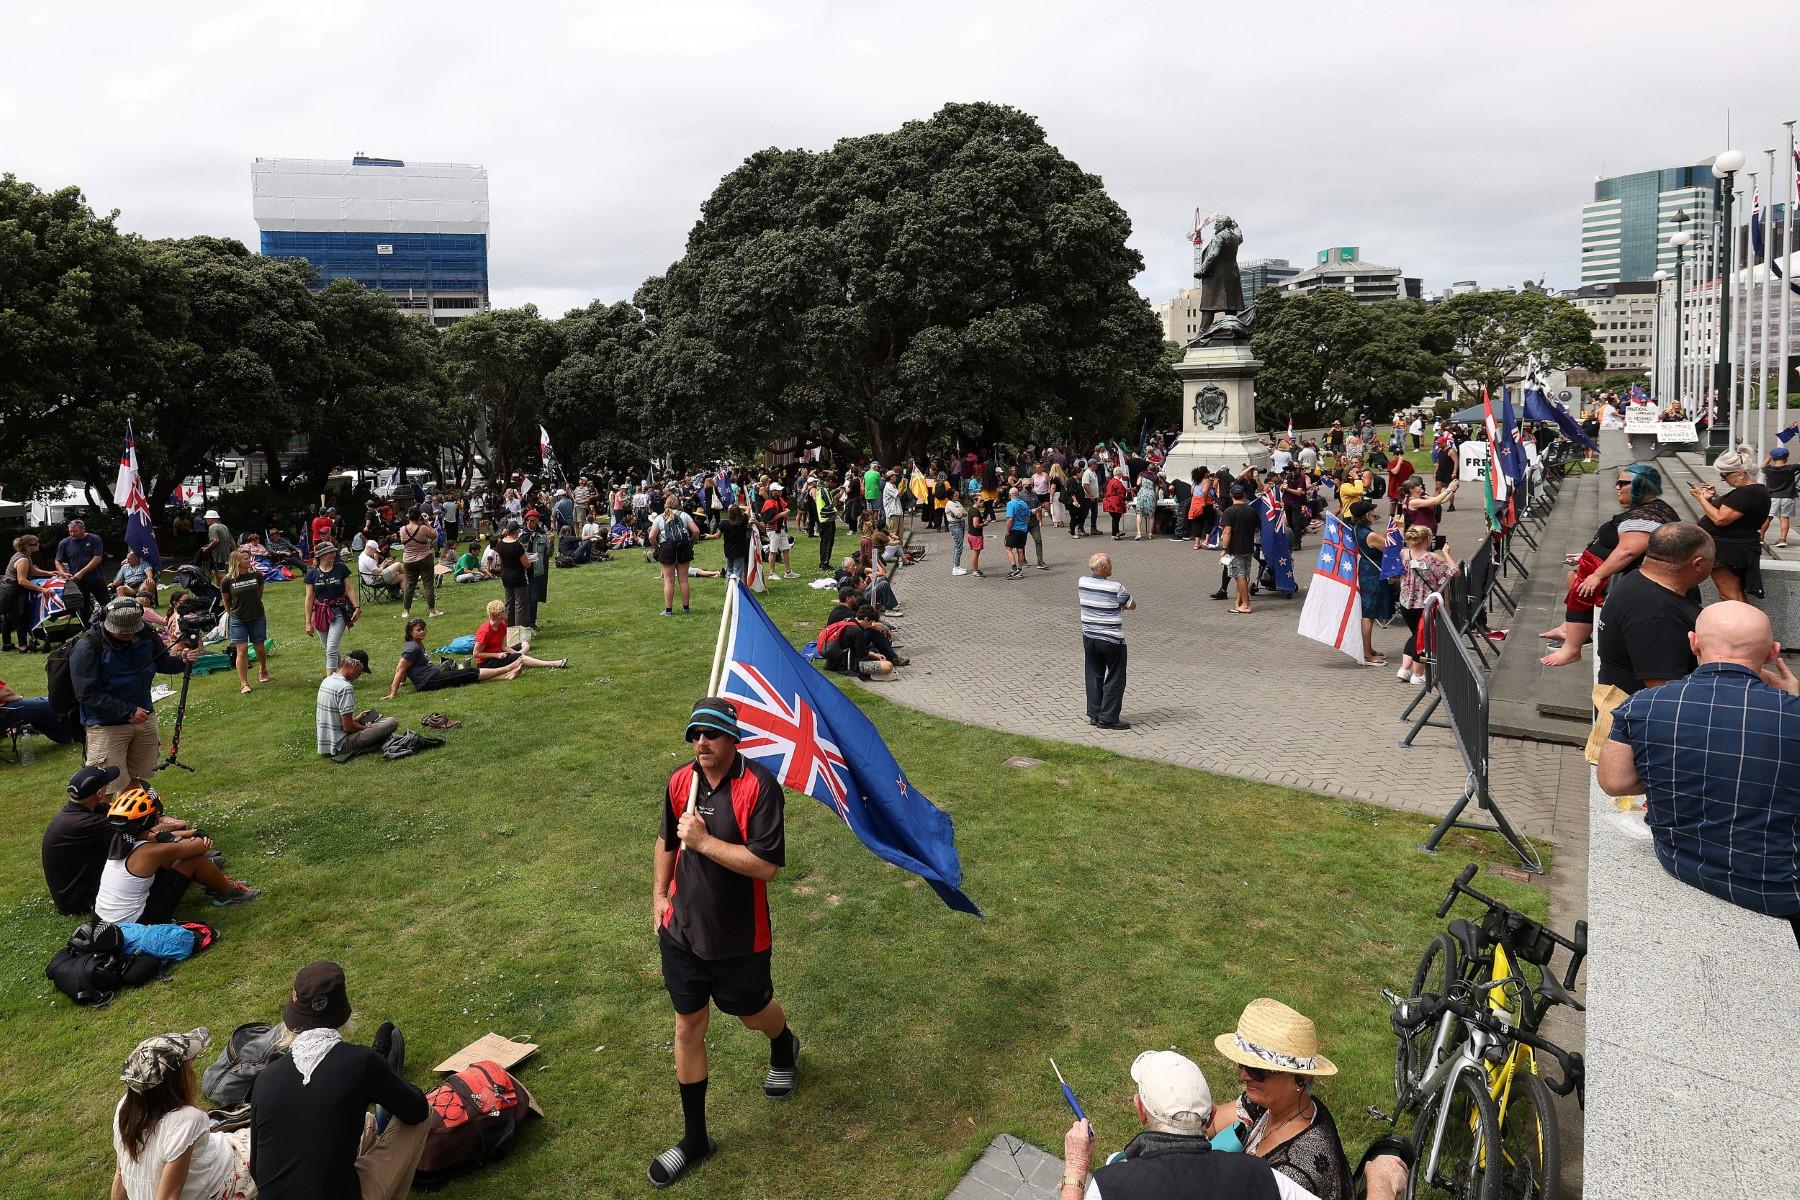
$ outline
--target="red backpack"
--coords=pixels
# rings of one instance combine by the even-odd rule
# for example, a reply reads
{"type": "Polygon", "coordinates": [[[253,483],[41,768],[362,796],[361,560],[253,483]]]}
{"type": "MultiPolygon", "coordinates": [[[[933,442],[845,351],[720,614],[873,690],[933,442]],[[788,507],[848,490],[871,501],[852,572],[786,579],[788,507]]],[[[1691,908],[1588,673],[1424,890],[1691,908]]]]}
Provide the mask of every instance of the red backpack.
{"type": "Polygon", "coordinates": [[[855,619],[846,619],[829,624],[821,630],[816,642],[817,652],[821,658],[828,658],[837,653],[843,633],[847,628],[856,624],[855,619]]]}
{"type": "Polygon", "coordinates": [[[420,1187],[432,1187],[503,1156],[511,1144],[526,1110],[522,1090],[510,1074],[496,1062],[483,1060],[455,1074],[425,1094],[430,1109],[428,1134],[413,1182],[420,1187]]]}

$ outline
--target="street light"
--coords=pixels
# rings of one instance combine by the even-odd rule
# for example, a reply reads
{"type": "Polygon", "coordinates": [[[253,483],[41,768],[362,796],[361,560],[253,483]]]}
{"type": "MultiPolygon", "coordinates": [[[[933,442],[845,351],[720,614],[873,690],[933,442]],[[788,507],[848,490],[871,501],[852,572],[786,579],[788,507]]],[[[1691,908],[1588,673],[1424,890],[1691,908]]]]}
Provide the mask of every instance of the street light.
{"type": "Polygon", "coordinates": [[[1729,440],[1735,428],[1737,408],[1735,375],[1731,359],[1731,297],[1735,290],[1737,268],[1733,220],[1733,198],[1734,176],[1745,164],[1743,152],[1727,149],[1714,157],[1712,172],[1722,183],[1722,225],[1727,267],[1723,281],[1727,285],[1717,293],[1719,310],[1719,335],[1717,344],[1723,349],[1714,371],[1714,395],[1729,398],[1732,416],[1725,429],[1720,430],[1716,409],[1709,424],[1706,457],[1709,462],[1729,447],[1729,440]]]}
{"type": "Polygon", "coordinates": [[[1653,364],[1653,391],[1659,403],[1663,405],[1666,392],[1663,363],[1666,344],[1664,340],[1665,332],[1662,327],[1663,310],[1662,305],[1663,286],[1670,276],[1666,270],[1657,270],[1652,277],[1656,287],[1655,324],[1655,358],[1653,364]]]}
{"type": "Polygon", "coordinates": [[[1675,384],[1678,402],[1682,401],[1685,378],[1682,359],[1685,247],[1693,240],[1683,227],[1690,219],[1684,210],[1678,210],[1673,219],[1677,231],[1669,239],[1677,254],[1676,277],[1675,325],[1673,342],[1675,370],[1675,384]]]}

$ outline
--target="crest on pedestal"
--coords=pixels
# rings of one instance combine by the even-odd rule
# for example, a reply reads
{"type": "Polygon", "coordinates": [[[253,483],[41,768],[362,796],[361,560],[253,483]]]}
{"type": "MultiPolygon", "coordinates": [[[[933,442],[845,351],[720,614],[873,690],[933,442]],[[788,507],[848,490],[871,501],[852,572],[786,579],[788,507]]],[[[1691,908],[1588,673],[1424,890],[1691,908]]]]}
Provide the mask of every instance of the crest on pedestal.
{"type": "Polygon", "coordinates": [[[1199,390],[1195,397],[1193,409],[1195,423],[1209,429],[1214,429],[1225,420],[1228,398],[1224,390],[1215,385],[1209,384],[1199,390]]]}

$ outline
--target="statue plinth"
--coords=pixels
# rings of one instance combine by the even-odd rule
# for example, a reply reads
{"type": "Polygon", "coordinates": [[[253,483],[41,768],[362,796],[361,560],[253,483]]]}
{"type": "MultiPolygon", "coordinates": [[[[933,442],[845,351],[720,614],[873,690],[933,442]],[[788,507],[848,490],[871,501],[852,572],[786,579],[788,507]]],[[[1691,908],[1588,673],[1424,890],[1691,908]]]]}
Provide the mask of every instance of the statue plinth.
{"type": "Polygon", "coordinates": [[[1172,478],[1189,479],[1194,468],[1204,466],[1214,471],[1224,468],[1234,475],[1248,464],[1266,469],[1270,460],[1268,450],[1255,433],[1254,378],[1264,364],[1254,358],[1247,340],[1228,340],[1191,346],[1173,368],[1182,382],[1183,431],[1167,457],[1164,470],[1172,478]]]}

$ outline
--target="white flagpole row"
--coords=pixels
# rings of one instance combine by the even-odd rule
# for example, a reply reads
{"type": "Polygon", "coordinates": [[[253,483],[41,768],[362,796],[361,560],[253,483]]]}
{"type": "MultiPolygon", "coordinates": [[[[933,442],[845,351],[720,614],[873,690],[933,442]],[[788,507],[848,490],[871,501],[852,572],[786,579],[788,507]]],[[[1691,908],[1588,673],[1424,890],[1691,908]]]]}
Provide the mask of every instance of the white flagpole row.
{"type": "Polygon", "coordinates": [[[1740,210],[1744,216],[1742,234],[1744,272],[1742,300],[1737,307],[1738,326],[1735,340],[1741,361],[1742,377],[1734,386],[1741,391],[1741,415],[1733,445],[1741,444],[1750,422],[1750,381],[1752,373],[1752,347],[1751,336],[1753,328],[1755,266],[1750,237],[1750,207],[1747,199],[1755,194],[1755,176],[1751,175],[1749,188],[1744,191],[1740,210]]]}
{"type": "MultiPolygon", "coordinates": [[[[1770,402],[1767,386],[1773,349],[1771,344],[1772,316],[1770,309],[1774,236],[1772,216],[1775,187],[1775,151],[1771,149],[1768,153],[1768,179],[1771,189],[1770,203],[1763,211],[1764,255],[1759,327],[1761,348],[1757,403],[1756,444],[1759,448],[1766,444],[1766,425],[1770,402]]],[[[1785,289],[1785,279],[1780,285],[1785,289]]]]}
{"type": "MultiPolygon", "coordinates": [[[[1735,336],[1729,336],[1725,351],[1726,360],[1729,365],[1725,395],[1720,398],[1729,408],[1728,430],[1732,447],[1738,444],[1737,437],[1740,426],[1738,405],[1737,372],[1739,363],[1738,342],[1735,336]]],[[[1739,273],[1737,267],[1741,245],[1738,228],[1735,223],[1726,231],[1728,272],[1727,281],[1731,306],[1741,314],[1743,308],[1738,302],[1739,273]]],[[[1735,201],[1736,194],[1734,190],[1731,197],[1735,201]]]]}

